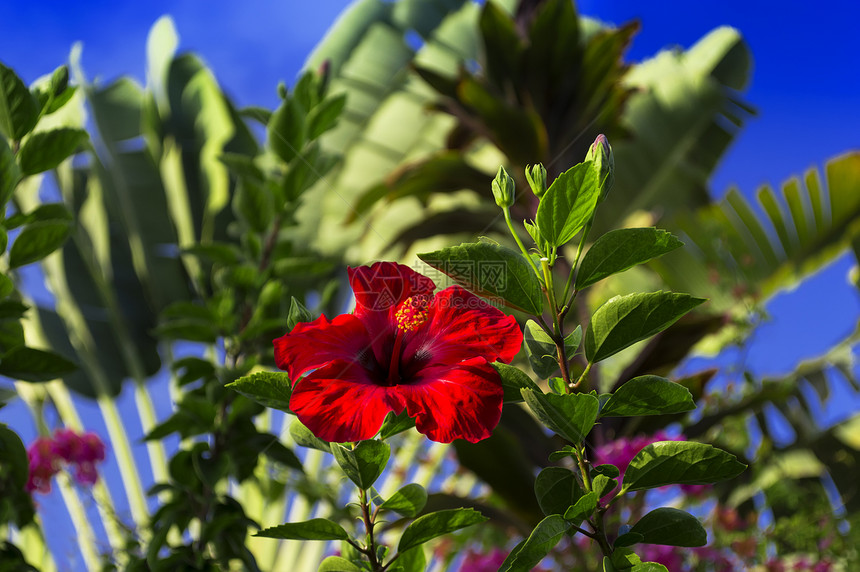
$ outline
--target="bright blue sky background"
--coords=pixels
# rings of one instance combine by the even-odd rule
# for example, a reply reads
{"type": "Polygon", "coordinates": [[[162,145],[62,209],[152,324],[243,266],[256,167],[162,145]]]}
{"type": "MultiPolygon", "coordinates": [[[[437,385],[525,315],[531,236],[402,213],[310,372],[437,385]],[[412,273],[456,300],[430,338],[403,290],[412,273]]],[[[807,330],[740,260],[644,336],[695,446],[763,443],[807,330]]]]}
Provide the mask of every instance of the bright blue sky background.
{"type": "MultiPolygon", "coordinates": [[[[738,27],[752,48],[755,61],[753,80],[745,99],[759,110],[759,116],[751,120],[716,172],[711,188],[716,196],[722,196],[730,185],[738,185],[748,196],[762,183],[778,184],[812,166],[822,166],[827,159],[860,145],[860,36],[855,29],[860,17],[860,1],[836,0],[830,2],[710,0],[694,2],[659,2],[588,0],[578,2],[579,12],[617,25],[637,17],[642,24],[628,54],[631,61],[643,59],[670,45],[689,46],[719,24],[738,27]]],[[[145,42],[148,29],[162,13],[173,15],[180,36],[180,49],[197,52],[211,66],[223,87],[240,105],[276,105],[276,85],[281,80],[291,84],[306,57],[347,2],[332,0],[305,2],[290,0],[193,0],[134,2],[95,0],[82,2],[10,0],[4,3],[0,17],[0,61],[14,68],[28,83],[66,61],[72,42],[83,41],[83,64],[88,76],[109,80],[126,73],[144,79],[145,42]]],[[[779,296],[769,306],[773,319],[758,330],[746,359],[755,372],[770,374],[792,370],[799,359],[815,356],[854,329],[860,312],[859,296],[846,280],[854,258],[846,256],[792,293],[779,296]]],[[[831,420],[848,414],[844,407],[829,411],[831,420]]],[[[0,411],[0,420],[9,421],[15,407],[0,411]]]]}

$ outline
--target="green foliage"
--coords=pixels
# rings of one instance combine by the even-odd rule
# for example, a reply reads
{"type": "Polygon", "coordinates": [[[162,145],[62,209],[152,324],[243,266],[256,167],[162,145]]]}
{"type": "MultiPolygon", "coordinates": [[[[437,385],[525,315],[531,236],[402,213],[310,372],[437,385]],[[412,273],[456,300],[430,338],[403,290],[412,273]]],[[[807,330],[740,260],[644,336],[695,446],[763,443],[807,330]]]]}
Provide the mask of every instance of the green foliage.
{"type": "Polygon", "coordinates": [[[335,442],[331,446],[331,451],[335,459],[348,478],[360,489],[368,491],[384,470],[390,455],[390,446],[382,441],[366,440],[358,443],[353,447],[348,447],[335,442]]]}
{"type": "Polygon", "coordinates": [[[630,533],[639,534],[643,537],[639,542],[651,544],[657,544],[688,547],[704,546],[707,542],[707,533],[698,520],[692,515],[681,510],[667,507],[662,507],[653,510],[646,514],[631,528],[630,533]]]}
{"type": "Polygon", "coordinates": [[[256,533],[255,536],[284,539],[325,541],[330,540],[344,540],[349,538],[348,533],[340,526],[327,519],[319,518],[302,522],[285,524],[264,529],[256,533]]]}
{"type": "Polygon", "coordinates": [[[736,477],[747,467],[738,461],[735,456],[707,444],[688,442],[664,441],[646,446],[632,459],[624,475],[623,491],[632,491],[658,487],[670,484],[709,484],[736,477]]]}
{"type": "Polygon", "coordinates": [[[571,524],[558,515],[550,515],[541,521],[535,528],[526,540],[513,549],[500,568],[500,572],[530,570],[539,563],[570,529],[571,524]]]}
{"type": "Polygon", "coordinates": [[[591,430],[597,418],[599,406],[597,398],[589,394],[569,394],[561,395],[540,393],[530,389],[523,389],[522,394],[526,403],[542,423],[570,442],[577,443],[583,440],[591,430]]]}
{"type": "Polygon", "coordinates": [[[577,273],[575,284],[577,291],[587,287],[613,274],[621,272],[681,247],[683,243],[667,231],[653,228],[626,228],[608,232],[596,240],[584,257],[577,273]]]}
{"type": "Polygon", "coordinates": [[[657,376],[640,376],[627,382],[611,395],[601,408],[600,416],[624,416],[657,415],[679,413],[692,410],[696,407],[689,390],[679,384],[657,376]]]}
{"type": "Polygon", "coordinates": [[[555,179],[541,200],[537,210],[535,221],[542,236],[551,247],[559,247],[573,239],[586,225],[594,215],[600,190],[598,178],[589,161],[576,165],[555,179]]]}
{"type": "Polygon", "coordinates": [[[461,508],[434,512],[423,515],[414,520],[404,531],[398,544],[398,552],[402,553],[419,546],[436,537],[476,524],[486,521],[488,519],[473,509],[465,509],[461,508]]]}
{"type": "Polygon", "coordinates": [[[259,372],[240,378],[225,386],[267,407],[278,409],[289,413],[289,401],[292,389],[291,381],[285,372],[259,372]]]}

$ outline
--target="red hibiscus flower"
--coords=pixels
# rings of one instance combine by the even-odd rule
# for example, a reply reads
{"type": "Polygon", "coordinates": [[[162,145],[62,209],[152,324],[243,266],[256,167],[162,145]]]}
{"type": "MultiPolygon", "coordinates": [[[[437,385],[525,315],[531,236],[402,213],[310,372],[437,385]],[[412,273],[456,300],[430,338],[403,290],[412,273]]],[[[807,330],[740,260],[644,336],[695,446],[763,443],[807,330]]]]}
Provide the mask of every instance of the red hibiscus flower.
{"type": "Polygon", "coordinates": [[[287,371],[294,385],[289,407],[316,436],[334,442],[358,441],[374,437],[389,412],[399,414],[404,410],[415,419],[417,430],[432,440],[447,443],[459,438],[475,443],[489,436],[501,416],[503,392],[499,376],[490,361],[511,361],[521,347],[522,335],[515,320],[459,286],[452,286],[434,295],[435,285],[432,280],[399,263],[381,262],[349,270],[349,277],[356,301],[355,311],[329,320],[324,316],[312,322],[298,324],[293,331],[274,341],[277,367],[287,371]]]}

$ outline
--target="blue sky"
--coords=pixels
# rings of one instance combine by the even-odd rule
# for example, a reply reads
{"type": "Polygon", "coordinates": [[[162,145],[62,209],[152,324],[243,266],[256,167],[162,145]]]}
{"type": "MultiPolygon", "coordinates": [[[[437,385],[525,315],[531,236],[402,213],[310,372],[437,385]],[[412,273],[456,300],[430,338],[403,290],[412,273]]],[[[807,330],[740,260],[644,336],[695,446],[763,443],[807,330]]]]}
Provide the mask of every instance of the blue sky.
{"type": "MultiPolygon", "coordinates": [[[[719,197],[733,184],[749,195],[763,182],[775,184],[850,149],[860,149],[860,34],[856,34],[860,3],[849,0],[827,2],[710,0],[694,2],[651,2],[585,0],[577,3],[581,13],[618,25],[636,17],[642,24],[628,54],[632,62],[648,57],[671,45],[689,46],[718,25],[736,26],[751,46],[755,62],[753,80],[745,99],[759,110],[732,147],[712,179],[712,192],[719,197]]],[[[307,55],[348,2],[332,0],[301,2],[290,0],[190,0],[138,2],[44,0],[38,3],[13,0],[4,3],[0,25],[0,60],[30,82],[66,61],[72,43],[83,41],[83,64],[88,76],[110,80],[126,73],[143,80],[147,30],[161,14],[172,14],[181,38],[181,49],[197,52],[211,66],[224,89],[241,105],[275,106],[278,81],[292,83],[307,55]]],[[[799,359],[815,356],[854,329],[860,312],[860,300],[846,278],[854,259],[846,256],[794,291],[777,297],[769,306],[772,318],[756,332],[748,354],[749,364],[756,372],[770,374],[792,370],[799,359]]],[[[0,414],[7,422],[10,408],[0,414]]],[[[830,414],[844,417],[846,409],[830,414]]]]}

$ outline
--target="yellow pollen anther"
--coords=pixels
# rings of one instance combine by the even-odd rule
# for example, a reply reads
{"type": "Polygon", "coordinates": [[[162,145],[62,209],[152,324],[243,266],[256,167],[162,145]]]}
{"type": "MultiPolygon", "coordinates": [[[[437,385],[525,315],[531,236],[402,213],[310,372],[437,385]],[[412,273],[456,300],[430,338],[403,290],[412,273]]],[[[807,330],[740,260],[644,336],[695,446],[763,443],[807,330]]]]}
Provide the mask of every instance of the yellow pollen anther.
{"type": "Polygon", "coordinates": [[[398,329],[404,333],[413,331],[419,327],[427,320],[429,313],[429,297],[425,295],[416,295],[408,298],[400,305],[395,314],[398,329]]]}

